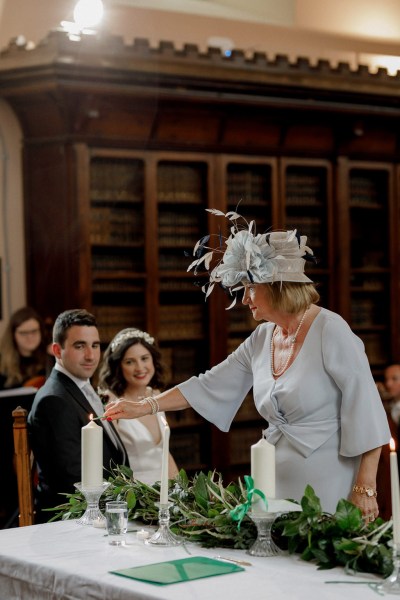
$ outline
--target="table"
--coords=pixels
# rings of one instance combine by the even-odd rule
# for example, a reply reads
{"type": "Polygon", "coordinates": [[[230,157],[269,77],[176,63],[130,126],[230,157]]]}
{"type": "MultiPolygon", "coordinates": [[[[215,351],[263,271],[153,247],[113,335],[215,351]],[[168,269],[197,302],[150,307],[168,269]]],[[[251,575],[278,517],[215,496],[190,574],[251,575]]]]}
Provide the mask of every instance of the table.
{"type": "Polygon", "coordinates": [[[339,599],[364,600],[378,598],[377,593],[364,582],[379,580],[368,574],[348,575],[340,568],[327,571],[319,571],[314,564],[301,561],[298,556],[252,557],[242,550],[206,549],[190,543],[181,546],[164,548],[145,545],[143,541],[138,540],[135,532],[128,533],[126,547],[115,547],[108,544],[104,529],[78,525],[75,520],[58,522],[0,531],[0,600],[207,600],[223,599],[230,600],[256,600],[272,598],[276,600],[335,600],[339,599]],[[161,561],[187,557],[188,554],[214,557],[218,555],[247,560],[253,564],[241,572],[166,586],[157,586],[109,574],[110,570],[148,564],[161,561]],[[325,583],[334,580],[346,583],[325,583]],[[365,584],[351,584],[361,581],[365,584]]]}

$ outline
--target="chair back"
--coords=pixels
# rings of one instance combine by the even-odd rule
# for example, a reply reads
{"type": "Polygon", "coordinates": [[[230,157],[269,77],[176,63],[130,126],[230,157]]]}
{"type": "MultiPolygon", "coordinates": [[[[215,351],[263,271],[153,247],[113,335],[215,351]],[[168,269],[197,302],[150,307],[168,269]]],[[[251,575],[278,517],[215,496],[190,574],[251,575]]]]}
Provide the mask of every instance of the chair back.
{"type": "Polygon", "coordinates": [[[19,526],[25,526],[34,524],[35,516],[34,505],[33,482],[32,455],[29,442],[27,424],[27,419],[28,411],[19,406],[12,412],[13,421],[14,452],[18,491],[19,513],[19,526]]]}

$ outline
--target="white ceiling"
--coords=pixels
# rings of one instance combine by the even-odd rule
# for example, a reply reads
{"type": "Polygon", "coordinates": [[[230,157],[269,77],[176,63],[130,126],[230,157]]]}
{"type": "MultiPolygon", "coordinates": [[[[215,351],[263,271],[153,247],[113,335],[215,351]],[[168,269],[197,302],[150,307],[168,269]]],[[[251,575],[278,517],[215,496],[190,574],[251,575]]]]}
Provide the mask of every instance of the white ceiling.
{"type": "Polygon", "coordinates": [[[154,9],[193,14],[252,22],[265,23],[288,26],[293,25],[295,17],[295,8],[296,0],[108,0],[109,5],[121,5],[137,7],[149,9],[154,9]]]}

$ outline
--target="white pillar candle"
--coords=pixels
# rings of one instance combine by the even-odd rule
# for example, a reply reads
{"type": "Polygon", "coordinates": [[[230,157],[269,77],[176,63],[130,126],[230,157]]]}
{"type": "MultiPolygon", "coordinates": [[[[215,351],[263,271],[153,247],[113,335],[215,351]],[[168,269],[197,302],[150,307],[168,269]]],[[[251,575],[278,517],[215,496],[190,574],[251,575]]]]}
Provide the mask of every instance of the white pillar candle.
{"type": "Polygon", "coordinates": [[[399,480],[398,463],[397,454],[395,450],[395,444],[393,438],[390,439],[390,464],[391,486],[392,517],[393,521],[393,541],[396,545],[400,543],[400,491],[399,480]]]}
{"type": "MultiPolygon", "coordinates": [[[[254,488],[258,489],[264,493],[266,497],[275,498],[275,446],[271,444],[264,438],[262,438],[255,444],[251,446],[251,475],[254,481],[254,488]]],[[[255,502],[259,496],[254,496],[254,500],[255,502]]]]}
{"type": "Polygon", "coordinates": [[[103,480],[103,428],[97,425],[94,421],[90,421],[86,426],[82,427],[81,434],[81,480],[83,488],[89,488],[102,486],[103,480]]]}
{"type": "Polygon", "coordinates": [[[168,503],[168,477],[169,455],[169,447],[170,429],[167,422],[165,418],[161,416],[161,419],[164,425],[163,440],[162,464],[161,473],[160,505],[164,505],[168,503]]]}

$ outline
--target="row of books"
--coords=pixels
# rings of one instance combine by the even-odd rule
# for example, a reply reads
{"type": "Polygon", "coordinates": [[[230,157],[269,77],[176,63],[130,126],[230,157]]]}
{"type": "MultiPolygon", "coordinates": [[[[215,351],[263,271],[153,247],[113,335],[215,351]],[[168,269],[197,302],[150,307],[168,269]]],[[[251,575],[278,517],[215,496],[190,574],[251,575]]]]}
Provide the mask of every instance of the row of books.
{"type": "Polygon", "coordinates": [[[141,306],[102,306],[93,306],[93,312],[96,316],[98,322],[99,330],[101,334],[101,338],[105,341],[110,341],[118,332],[127,327],[136,327],[141,329],[145,329],[145,309],[141,306]]]}
{"type": "Polygon", "coordinates": [[[322,245],[323,239],[322,237],[325,232],[325,225],[320,217],[307,216],[301,215],[296,215],[296,217],[291,217],[291,222],[287,225],[292,229],[296,229],[300,235],[306,235],[309,240],[310,244],[317,245],[322,245]]]}
{"type": "Polygon", "coordinates": [[[161,279],[159,283],[159,288],[160,292],[173,292],[177,293],[182,292],[189,292],[193,293],[197,288],[195,280],[191,279],[173,280],[175,279],[161,279]]]}
{"type": "Polygon", "coordinates": [[[179,305],[161,306],[160,311],[159,340],[203,339],[207,334],[207,321],[205,318],[205,309],[203,305],[195,305],[179,305]]]}
{"type": "Polygon", "coordinates": [[[140,195],[130,192],[126,190],[115,189],[90,189],[90,200],[94,203],[100,203],[104,202],[104,204],[108,205],[111,203],[119,203],[124,202],[130,204],[139,204],[143,205],[144,201],[144,193],[140,195]]]}
{"type": "Polygon", "coordinates": [[[288,172],[286,179],[286,200],[287,204],[298,205],[317,205],[326,203],[326,182],[325,173],[316,173],[314,174],[297,172],[299,173],[288,172]]]}
{"type": "Polygon", "coordinates": [[[244,308],[235,306],[232,310],[228,311],[227,318],[228,316],[228,330],[230,334],[235,333],[245,332],[252,331],[256,325],[256,321],[253,319],[252,314],[248,309],[248,307],[244,308]]]}
{"type": "MultiPolygon", "coordinates": [[[[172,253],[161,252],[159,255],[159,269],[163,270],[186,271],[191,262],[195,259],[190,256],[186,256],[183,250],[179,249],[178,251],[172,254],[172,253]]],[[[192,250],[193,246],[188,248],[188,252],[192,250]]]]}
{"type": "Polygon", "coordinates": [[[180,233],[172,234],[163,234],[160,232],[158,239],[158,245],[161,247],[172,248],[177,247],[191,249],[198,241],[200,236],[198,232],[182,234],[180,233]]]}
{"type": "Polygon", "coordinates": [[[170,382],[179,383],[197,374],[208,366],[208,362],[207,357],[203,356],[200,348],[193,345],[187,346],[173,345],[175,346],[163,346],[162,349],[163,362],[164,362],[168,371],[168,378],[170,382]]]}
{"type": "Polygon", "coordinates": [[[355,240],[352,241],[353,249],[351,257],[352,268],[369,267],[369,268],[380,267],[385,267],[389,266],[388,255],[382,247],[376,248],[371,244],[371,240],[366,237],[366,238],[355,241],[355,240]]]}
{"type": "Polygon", "coordinates": [[[108,158],[108,159],[97,158],[92,160],[90,174],[91,199],[137,200],[143,199],[144,195],[144,165],[142,161],[136,159],[132,160],[125,159],[121,160],[108,158]]]}
{"type": "Polygon", "coordinates": [[[263,202],[265,204],[270,203],[271,191],[270,177],[265,173],[260,173],[259,171],[248,168],[239,168],[236,172],[232,169],[228,169],[227,184],[228,203],[236,203],[238,198],[247,204],[263,202]]]}
{"type": "Polygon", "coordinates": [[[359,274],[351,276],[351,285],[353,289],[357,289],[363,291],[385,291],[387,288],[387,283],[385,278],[374,276],[357,275],[359,274]]]}
{"type": "Polygon", "coordinates": [[[386,338],[383,334],[375,333],[364,333],[360,336],[363,341],[365,346],[365,350],[368,357],[369,363],[373,366],[380,366],[387,365],[389,361],[390,350],[388,342],[386,338]]]}
{"type": "Polygon", "coordinates": [[[177,212],[161,210],[159,211],[158,220],[159,229],[166,229],[171,228],[170,230],[182,228],[192,230],[196,228],[199,229],[199,215],[191,209],[191,211],[187,212],[182,211],[177,212]]]}
{"type": "Polygon", "coordinates": [[[381,177],[376,178],[376,176],[369,177],[365,176],[357,176],[353,175],[350,179],[350,201],[352,205],[359,204],[377,206],[387,206],[387,185],[385,181],[383,181],[381,177]]]}
{"type": "Polygon", "coordinates": [[[134,252],[115,254],[107,254],[92,252],[92,271],[118,271],[145,272],[143,252],[138,252],[135,248],[134,252]]]}
{"type": "Polygon", "coordinates": [[[379,302],[378,299],[366,297],[367,298],[354,298],[353,296],[351,304],[351,321],[353,326],[370,326],[382,324],[387,307],[386,303],[379,302]]]}
{"type": "Polygon", "coordinates": [[[143,215],[141,211],[135,211],[134,213],[130,210],[118,208],[108,207],[101,208],[97,207],[92,207],[90,214],[90,240],[92,244],[124,244],[129,243],[144,244],[144,239],[143,234],[144,230],[143,221],[143,215]]]}
{"type": "Polygon", "coordinates": [[[92,226],[97,226],[97,224],[110,224],[114,226],[129,223],[132,228],[138,230],[143,230],[143,210],[133,210],[129,208],[112,206],[105,205],[105,206],[92,205],[90,212],[90,220],[92,226]]]}
{"type": "Polygon", "coordinates": [[[204,200],[204,192],[206,184],[206,174],[205,165],[195,165],[172,163],[161,163],[157,171],[157,196],[159,202],[194,203],[202,204],[204,200]]]}
{"type": "Polygon", "coordinates": [[[125,279],[94,279],[92,282],[92,292],[97,294],[102,293],[115,293],[144,294],[144,285],[140,281],[125,279]]]}

